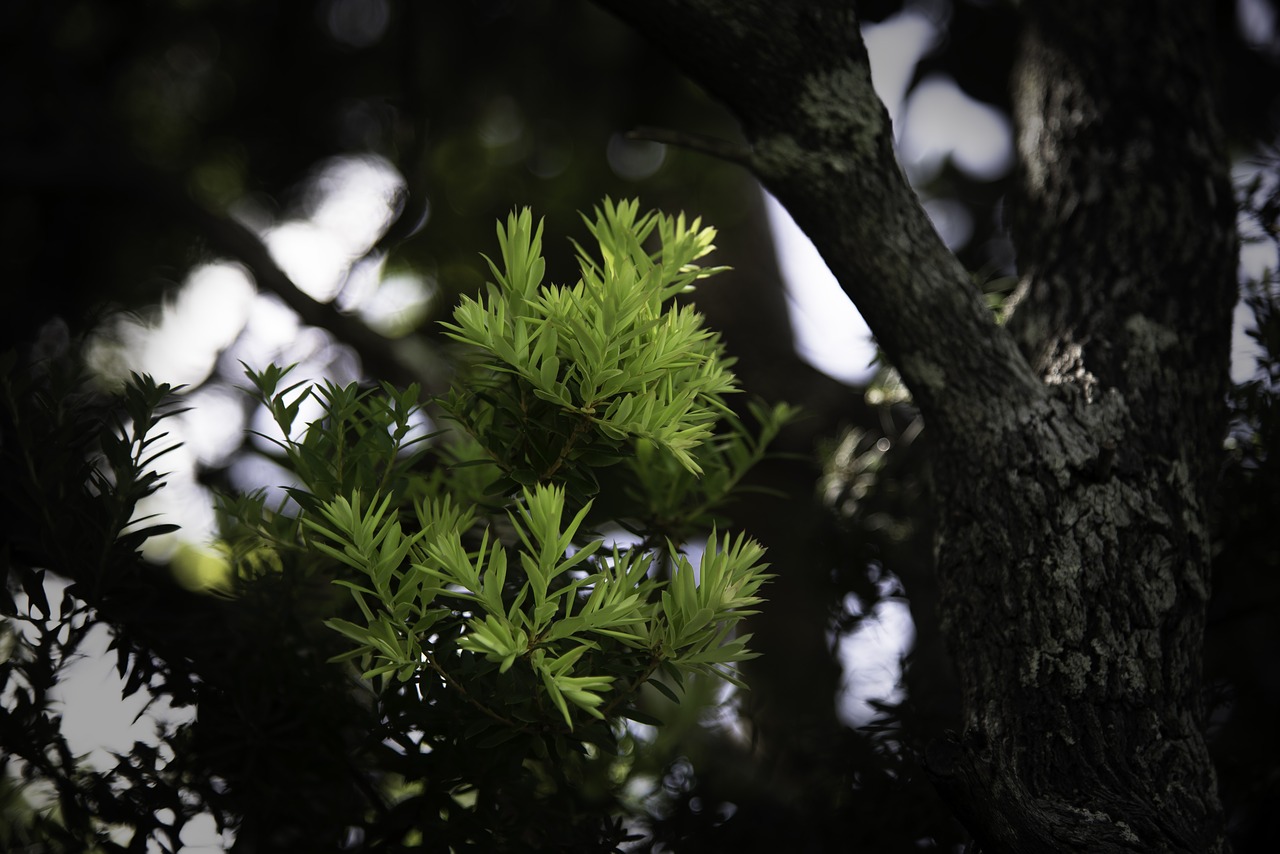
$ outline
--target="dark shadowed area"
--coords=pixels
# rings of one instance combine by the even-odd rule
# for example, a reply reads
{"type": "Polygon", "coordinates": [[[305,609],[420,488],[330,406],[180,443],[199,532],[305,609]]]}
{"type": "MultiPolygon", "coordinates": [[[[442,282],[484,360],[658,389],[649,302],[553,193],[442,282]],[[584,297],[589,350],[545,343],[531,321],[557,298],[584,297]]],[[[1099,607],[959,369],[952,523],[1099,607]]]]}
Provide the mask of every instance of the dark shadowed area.
{"type": "MultiPolygon", "coordinates": [[[[12,0],[0,12],[0,343],[12,381],[0,433],[0,552],[6,583],[0,644],[0,848],[16,851],[485,851],[477,830],[434,841],[430,829],[472,806],[440,793],[393,749],[396,708],[373,720],[346,672],[326,661],[344,648],[325,626],[336,594],[310,577],[268,576],[238,598],[219,593],[214,498],[290,485],[253,432],[273,429],[247,394],[244,368],[297,363],[297,378],[421,387],[424,400],[447,389],[462,352],[440,327],[461,297],[482,292],[497,248],[493,224],[525,205],[545,220],[548,281],[571,284],[579,275],[568,239],[584,240],[582,217],[607,197],[701,219],[718,230],[712,263],[733,268],[702,286],[693,298],[736,361],[742,413],[750,396],[803,408],[723,520],[766,544],[772,569],[743,677],[750,690],[703,697],[662,728],[634,725],[633,758],[561,804],[565,823],[593,810],[634,834],[623,851],[961,851],[972,838],[923,770],[926,746],[961,724],[959,683],[943,643],[933,544],[938,515],[928,455],[930,434],[893,368],[850,353],[837,380],[805,356],[824,342],[802,339],[803,307],[776,205],[738,160],[746,139],[733,116],[682,73],[676,58],[594,4],[553,0],[434,3],[405,0],[12,0]],[[180,386],[170,430],[184,445],[157,464],[169,483],[138,506],[183,529],[102,544],[111,522],[83,495],[91,432],[121,410],[108,399],[134,370],[180,386]],[[83,756],[75,729],[128,734],[83,756]],[[120,679],[139,719],[112,722],[120,679]],[[18,439],[38,437],[38,459],[18,439]],[[82,370],[86,386],[58,378],[82,370]]],[[[1277,545],[1280,337],[1275,271],[1280,209],[1280,9],[1273,0],[1213,3],[1219,113],[1229,141],[1244,238],[1228,448],[1214,500],[1213,585],[1205,665],[1210,746],[1235,851],[1272,851],[1280,814],[1280,549],[1277,545]]],[[[900,161],[937,230],[997,311],[1016,286],[1012,77],[1022,23],[1015,4],[987,0],[857,3],[879,93],[895,123],[900,161]]],[[[536,804],[509,813],[536,826],[536,804]]],[[[852,349],[863,333],[831,327],[852,349]]]]}

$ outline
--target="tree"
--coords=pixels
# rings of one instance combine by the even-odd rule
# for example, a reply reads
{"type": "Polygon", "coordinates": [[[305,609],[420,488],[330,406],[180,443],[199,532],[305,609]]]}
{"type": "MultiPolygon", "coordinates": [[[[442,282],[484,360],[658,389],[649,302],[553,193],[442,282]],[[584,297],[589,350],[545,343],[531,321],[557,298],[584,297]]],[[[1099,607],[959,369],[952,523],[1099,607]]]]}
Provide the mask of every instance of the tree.
{"type": "MultiPolygon", "coordinates": [[[[949,710],[945,672],[927,668],[930,582],[908,572],[923,561],[859,528],[854,543],[812,536],[824,524],[806,504],[737,506],[734,519],[768,540],[778,575],[756,627],[761,660],[747,669],[760,764],[724,742],[693,757],[696,784],[672,772],[670,841],[765,839],[769,822],[812,845],[842,846],[886,780],[916,786],[914,749],[981,850],[1222,850],[1225,833],[1206,742],[1206,686],[1200,672],[1211,557],[1210,503],[1218,470],[1237,249],[1228,142],[1267,136],[1265,119],[1242,134],[1240,116],[1266,114],[1226,99],[1251,53],[1223,51],[1224,8],[1028,4],[1015,16],[1006,6],[954,5],[955,52],[938,54],[964,84],[992,93],[1005,85],[1005,42],[1019,42],[1014,85],[1020,164],[1006,212],[1017,254],[1018,290],[996,323],[967,271],[991,262],[971,245],[954,254],[943,247],[897,165],[888,118],[872,90],[859,28],[882,4],[603,3],[662,48],[741,123],[745,145],[661,132],[650,135],[700,148],[756,175],[806,229],[868,321],[924,418],[937,516],[939,617],[960,681],[959,733],[924,747],[904,707],[897,751],[845,730],[824,707],[839,679],[823,637],[845,591],[868,592],[865,546],[905,581],[923,637],[908,678],[910,706],[944,683],[927,735],[949,710]],[[839,548],[856,569],[832,585],[812,569],[834,561],[821,550],[839,548]],[[975,40],[984,61],[958,60],[976,16],[996,37],[975,40]],[[709,814],[712,801],[752,805],[730,822],[709,814]]],[[[388,120],[372,98],[347,104],[342,132],[328,130],[312,97],[291,123],[248,68],[266,60],[248,45],[304,29],[273,5],[212,4],[208,16],[175,3],[137,32],[141,50],[114,41],[105,4],[27,4],[21,14],[79,74],[41,74],[58,96],[19,101],[28,122],[5,178],[23,204],[5,206],[6,221],[37,237],[17,268],[61,314],[82,314],[86,254],[58,251],[81,218],[99,224],[86,241],[114,263],[144,255],[135,235],[160,231],[125,227],[113,206],[122,197],[130,213],[177,212],[176,248],[196,234],[240,259],[306,317],[357,347],[374,376],[409,381],[424,365],[324,304],[308,300],[219,206],[259,181],[276,194],[308,164],[366,132],[356,150],[388,150],[411,179],[409,213],[425,194],[473,211],[489,204],[485,225],[512,204],[496,186],[532,192],[523,173],[471,158],[456,137],[428,142],[425,125],[479,104],[446,87],[405,91],[401,116],[388,120]],[[183,73],[178,110],[147,112],[148,82],[165,63],[183,73]],[[225,67],[239,85],[234,112],[206,70],[225,67]],[[53,122],[73,156],[48,155],[38,129],[53,122]],[[78,104],[69,123],[49,103],[78,104]],[[101,187],[102,175],[123,176],[121,188],[101,187]]],[[[272,594],[317,604],[285,583],[232,609],[170,588],[141,572],[126,543],[106,550],[118,584],[92,607],[122,629],[128,662],[160,662],[152,687],[189,699],[206,683],[192,758],[268,756],[253,772],[197,787],[203,800],[240,817],[243,844],[308,827],[330,839],[353,821],[361,779],[343,764],[343,744],[308,753],[305,746],[352,725],[353,708],[339,703],[312,714],[307,698],[333,695],[337,676],[289,650],[329,649],[304,606],[287,625],[271,626],[272,594]],[[271,794],[293,769],[318,796],[309,811],[271,794]],[[129,602],[138,589],[167,603],[174,625],[129,602]],[[252,821],[254,803],[278,805],[274,828],[252,821]],[[295,742],[262,722],[305,721],[295,742]],[[245,651],[264,661],[246,680],[245,651]],[[261,691],[273,679],[293,693],[261,691]]],[[[352,47],[373,18],[341,17],[338,2],[316,5],[345,54],[322,40],[290,39],[289,79],[315,93],[387,86],[386,68],[352,47]]],[[[417,82],[447,69],[443,48],[414,49],[430,33],[480,32],[463,13],[439,27],[394,26],[388,35],[417,82]]],[[[796,365],[774,311],[757,311],[784,371],[757,357],[755,377],[794,390],[796,365]]],[[[1242,515],[1261,512],[1266,445],[1243,466],[1242,515]]],[[[546,30],[566,40],[558,59],[623,37],[566,25],[546,30]]],[[[765,464],[761,479],[800,495],[817,475],[813,468],[765,464]]],[[[709,104],[668,91],[651,101],[684,106],[665,117],[677,128],[704,120],[709,104]]],[[[483,245],[477,240],[434,240],[458,247],[441,266],[464,293],[480,282],[453,260],[483,245]]],[[[895,842],[959,840],[955,829],[929,815],[895,842]]],[[[85,804],[115,803],[97,778],[75,781],[46,769],[85,804]]],[[[411,259],[424,243],[397,245],[418,218],[405,214],[381,244],[411,259]]],[[[517,25],[484,43],[496,55],[529,48],[517,25]]],[[[832,432],[840,400],[820,391],[815,433],[832,432]]],[[[751,349],[728,322],[725,336],[752,388],[751,349]]],[[[143,750],[120,771],[133,781],[156,781],[143,750]]],[[[41,39],[29,38],[7,55],[41,68],[41,39]]],[[[673,183],[693,184],[707,159],[689,154],[673,183]]],[[[477,89],[500,62],[478,62],[477,89]]],[[[668,70],[649,52],[633,68],[668,70]]],[[[735,265],[771,279],[767,261],[735,265]]],[[[568,74],[585,89],[598,80],[577,69],[568,74]]],[[[593,53],[598,64],[641,49],[593,53]]],[[[1004,190],[983,188],[989,210],[1004,190]]],[[[534,11],[494,13],[532,22],[534,11]]],[[[49,566],[50,552],[19,560],[49,566]]]]}
{"type": "Polygon", "coordinates": [[[1229,335],[1236,290],[1237,238],[1225,143],[1213,102],[1209,6],[1029,4],[1015,83],[1020,171],[1013,230],[1021,278],[1004,326],[995,322],[955,258],[943,247],[896,164],[889,121],[872,88],[856,12],[846,4],[723,4],[606,4],[670,49],[690,74],[739,116],[750,147],[742,158],[812,237],[912,392],[931,433],[940,510],[938,549],[943,622],[963,691],[963,731],[930,753],[931,772],[984,851],[1223,850],[1225,833],[1206,742],[1201,658],[1210,580],[1209,502],[1223,430],[1229,335]]]}

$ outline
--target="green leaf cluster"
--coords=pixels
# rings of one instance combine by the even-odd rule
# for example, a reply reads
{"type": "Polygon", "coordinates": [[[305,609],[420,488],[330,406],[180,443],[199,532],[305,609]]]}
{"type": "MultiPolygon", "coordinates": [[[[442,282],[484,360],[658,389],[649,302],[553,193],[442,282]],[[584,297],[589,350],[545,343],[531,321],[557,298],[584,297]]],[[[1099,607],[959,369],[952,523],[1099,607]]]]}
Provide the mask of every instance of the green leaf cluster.
{"type": "MultiPolygon", "coordinates": [[[[695,475],[702,471],[695,454],[727,411],[722,396],[736,391],[736,382],[718,339],[692,307],[674,302],[697,282],[723,268],[703,268],[694,263],[713,250],[714,229],[701,227],[700,221],[651,213],[638,215],[638,202],[606,202],[586,224],[597,244],[598,258],[575,243],[581,278],[574,286],[543,285],[542,224],[534,226],[528,210],[510,216],[505,228],[499,227],[500,262],[488,260],[495,281],[481,298],[464,297],[446,328],[451,337],[475,349],[476,359],[469,383],[457,386],[443,404],[511,480],[526,485],[555,477],[571,463],[583,461],[589,468],[623,460],[637,437],[651,441],[695,475]]],[[[595,484],[589,480],[574,486],[593,492],[595,484]]]]}
{"type": "MultiPolygon", "coordinates": [[[[241,584],[271,572],[302,571],[327,575],[350,594],[349,607],[337,603],[325,623],[351,645],[336,660],[353,662],[385,707],[419,719],[440,762],[448,745],[467,744],[473,752],[504,745],[502,757],[561,781],[587,754],[617,756],[627,717],[654,724],[654,694],[679,702],[691,678],[738,683],[736,664],[753,657],[739,623],[759,606],[768,568],[762,546],[745,536],[721,533],[723,513],[778,431],[796,413],[787,406],[747,405],[756,427],[747,427],[724,402],[737,386],[718,337],[683,299],[697,281],[717,271],[697,264],[712,248],[713,231],[683,217],[639,212],[637,202],[605,202],[587,222],[595,253],[575,244],[581,278],[570,287],[543,282],[542,226],[526,211],[513,214],[498,231],[499,254],[486,295],[461,301],[445,330],[464,346],[469,359],[451,390],[438,400],[422,400],[418,389],[290,383],[288,367],[248,372],[256,397],[279,427],[268,452],[293,476],[285,502],[269,508],[264,493],[224,501],[225,551],[241,584]],[[321,413],[310,424],[296,424],[305,404],[321,413]]],[[[486,764],[473,757],[452,791],[468,805],[486,764]]]]}
{"type": "Polygon", "coordinates": [[[322,501],[360,489],[398,492],[406,488],[412,478],[409,473],[425,449],[421,446],[432,436],[420,429],[421,391],[416,384],[400,390],[385,381],[374,388],[362,388],[356,384],[341,386],[331,382],[314,385],[299,381],[280,388],[290,369],[271,365],[259,373],[245,366],[258,401],[270,414],[284,439],[257,434],[280,451],[278,462],[307,486],[292,496],[304,502],[311,498],[322,501]],[[318,403],[323,415],[321,422],[307,425],[297,442],[289,439],[297,430],[296,420],[308,397],[318,403]]]}
{"type": "MultiPolygon", "coordinates": [[[[91,621],[64,633],[67,616],[96,610],[120,629],[113,640],[130,693],[144,686],[200,707],[196,721],[172,735],[183,759],[169,770],[117,768],[144,788],[215,776],[252,804],[263,772],[222,762],[242,749],[263,756],[258,732],[241,725],[240,707],[261,689],[289,707],[280,720],[309,720],[305,733],[342,733],[341,773],[391,811],[416,818],[386,840],[415,846],[427,829],[452,850],[581,850],[582,842],[618,844],[626,835],[612,808],[637,760],[629,719],[651,724],[691,714],[752,655],[741,622],[759,607],[768,567],[762,546],[742,534],[727,534],[731,502],[793,410],[748,403],[746,424],[725,402],[738,389],[718,337],[685,299],[695,283],[718,270],[697,263],[712,249],[713,231],[693,222],[606,200],[587,223],[593,251],[574,244],[581,278],[569,287],[543,282],[542,227],[524,210],[500,226],[493,282],[483,297],[462,300],[446,329],[467,356],[452,390],[428,400],[417,387],[299,382],[288,367],[246,368],[252,396],[275,424],[250,444],[281,467],[283,491],[223,496],[216,556],[226,570],[212,597],[159,577],[136,553],[146,539],[173,529],[136,515],[137,502],[163,485],[155,467],[172,446],[163,427],[175,389],[136,376],[115,401],[96,400],[71,376],[26,382],[0,361],[6,534],[4,616],[36,627],[39,643],[0,631],[0,644],[19,644],[7,689],[24,704],[11,719],[39,727],[22,760],[53,780],[80,774],[45,711],[49,701],[39,676],[72,654],[91,621]],[[140,591],[158,589],[196,618],[176,645],[152,651],[150,628],[168,610],[140,591]],[[59,609],[45,595],[44,565],[74,578],[59,609]],[[310,715],[287,704],[311,705],[323,694],[326,712],[310,715]],[[66,756],[63,768],[40,763],[47,749],[66,756]],[[68,538],[53,509],[80,532],[68,538]]],[[[89,804],[72,786],[62,808],[80,816],[109,811],[89,804]]],[[[195,802],[179,809],[166,833],[176,839],[195,802]]],[[[209,783],[199,803],[223,802],[227,794],[209,783]]]]}
{"type": "Polygon", "coordinates": [[[669,543],[674,567],[669,584],[652,576],[653,551],[607,547],[603,538],[580,535],[589,506],[567,519],[563,486],[541,484],[524,491],[507,516],[507,543],[487,525],[474,549],[463,542],[474,517],[453,505],[450,497],[424,499],[415,505],[416,531],[406,536],[399,521],[387,516],[391,498],[365,503],[358,494],[325,503],[317,520],[303,517],[313,547],[356,572],[354,579],[340,578],[337,583],[350,589],[363,620],[331,619],[328,624],[358,644],[345,658],[362,658],[366,679],[394,675],[400,682],[414,681],[420,692],[468,690],[467,678],[482,674],[496,682],[491,693],[500,693],[502,676],[518,664],[541,684],[532,708],[512,709],[475,704],[487,716],[516,730],[556,715],[572,731],[581,712],[603,721],[607,714],[626,713],[643,684],[654,683],[674,697],[658,676],[665,673],[679,686],[688,673],[714,674],[736,682],[730,666],[753,656],[745,647],[750,635],[732,636],[735,625],[763,600],[756,594],[766,579],[763,548],[747,538],[711,537],[697,569],[669,543]],[[498,668],[475,667],[478,656],[498,668]]]}
{"type": "MultiPolygon", "coordinates": [[[[0,355],[0,697],[0,849],[65,852],[125,850],[111,839],[110,825],[132,825],[139,840],[150,837],[156,850],[177,851],[183,823],[197,811],[175,798],[163,811],[136,792],[151,792],[168,782],[149,760],[158,752],[144,744],[105,767],[90,767],[72,749],[62,724],[68,698],[58,689],[75,664],[92,651],[91,632],[105,624],[114,627],[143,612],[163,612],[173,590],[155,582],[156,567],[140,561],[139,549],[146,540],[176,528],[137,513],[138,503],[163,487],[166,476],[155,468],[177,446],[163,422],[185,410],[174,406],[171,395],[179,389],[136,374],[113,396],[97,391],[78,367],[61,358],[23,365],[12,350],[0,355]]],[[[132,638],[116,631],[111,642],[126,697],[145,686],[181,705],[182,681],[166,663],[140,653],[132,638]]]]}

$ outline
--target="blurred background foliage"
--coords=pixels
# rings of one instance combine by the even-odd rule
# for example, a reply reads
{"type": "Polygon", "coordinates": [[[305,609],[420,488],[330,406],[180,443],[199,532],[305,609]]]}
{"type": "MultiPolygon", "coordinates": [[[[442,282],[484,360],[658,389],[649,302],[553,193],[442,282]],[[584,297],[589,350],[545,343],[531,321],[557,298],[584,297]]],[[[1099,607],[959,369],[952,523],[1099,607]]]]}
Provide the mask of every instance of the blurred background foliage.
{"type": "MultiPolygon", "coordinates": [[[[484,283],[495,221],[525,204],[546,219],[549,242],[580,231],[578,216],[606,195],[700,216],[720,230],[715,262],[735,269],[699,291],[697,303],[723,335],[747,390],[805,407],[810,416],[783,434],[785,457],[760,468],[758,482],[789,497],[741,502],[733,521],[767,544],[777,577],[754,627],[758,651],[735,728],[676,724],[655,743],[652,773],[661,781],[661,805],[648,811],[650,842],[678,850],[954,850],[964,839],[914,762],[914,751],[953,722],[956,690],[936,631],[926,433],[883,365],[865,387],[835,381],[799,357],[764,195],[744,169],[691,151],[626,137],[641,125],[737,141],[733,119],[677,72],[661,51],[587,3],[550,0],[433,3],[389,0],[12,0],[0,7],[0,256],[4,261],[0,343],[33,358],[84,355],[103,388],[134,368],[180,384],[193,412],[171,422],[188,446],[151,511],[210,525],[208,489],[247,490],[281,483],[244,430],[252,426],[239,362],[299,361],[308,376],[342,382],[370,378],[443,390],[455,351],[434,322],[484,283]],[[860,678],[849,641],[896,609],[911,611],[901,685],[875,715],[849,713],[848,695],[860,678]],[[200,440],[199,412],[224,428],[217,440],[200,440]]],[[[111,625],[122,655],[158,662],[149,686],[176,706],[199,703],[198,723],[173,726],[167,751],[140,746],[102,776],[63,781],[60,822],[70,827],[109,802],[135,819],[157,809],[218,812],[238,823],[237,850],[323,850],[351,821],[361,782],[345,758],[357,708],[320,699],[339,692],[315,591],[279,586],[234,607],[177,583],[163,571],[119,555],[118,587],[67,601],[77,615],[111,625]]],[[[1257,850],[1277,829],[1277,550],[1267,530],[1276,497],[1274,363],[1269,377],[1242,388],[1220,509],[1222,537],[1210,669],[1217,690],[1216,745],[1238,850],[1257,850]]],[[[931,112],[925,93],[956,92],[989,108],[993,150],[1008,148],[1009,79],[1018,41],[1016,4],[987,0],[859,3],[865,21],[883,28],[882,50],[910,55],[898,94],[881,92],[899,114],[905,165],[948,241],[997,302],[1015,268],[1003,203],[1013,184],[1009,157],[978,168],[915,128],[911,116],[931,112]]],[[[1274,0],[1218,0],[1223,116],[1243,178],[1257,177],[1250,208],[1261,245],[1276,238],[1276,160],[1258,160],[1280,127],[1280,41],[1274,0]]],[[[78,562],[27,540],[8,560],[78,581],[78,562]]],[[[34,824],[15,783],[4,784],[0,825],[11,847],[34,824]]],[[[1275,281],[1254,288],[1263,353],[1276,354],[1275,281]]],[[[39,520],[28,496],[5,491],[6,543],[39,520]]],[[[28,733],[19,723],[47,719],[6,713],[5,748],[25,738],[65,749],[55,726],[28,733]]],[[[572,280],[572,254],[548,243],[549,280],[572,280]]],[[[941,133],[962,133],[967,118],[932,109],[941,133]]],[[[182,570],[184,551],[172,541],[150,557],[182,570]]],[[[60,661],[65,637],[47,641],[50,666],[60,661]]],[[[49,468],[71,490],[74,472],[49,468]]]]}

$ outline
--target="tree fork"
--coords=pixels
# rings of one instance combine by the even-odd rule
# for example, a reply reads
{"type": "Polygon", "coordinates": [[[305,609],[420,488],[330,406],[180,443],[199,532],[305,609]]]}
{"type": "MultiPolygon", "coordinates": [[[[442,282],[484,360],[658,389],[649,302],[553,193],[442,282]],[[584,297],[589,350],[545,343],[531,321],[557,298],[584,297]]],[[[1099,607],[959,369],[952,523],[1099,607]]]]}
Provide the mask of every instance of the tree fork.
{"type": "MultiPolygon", "coordinates": [[[[1031,5],[1015,86],[1021,172],[1014,232],[1022,278],[1009,327],[1051,395],[1047,408],[1017,416],[1023,424],[976,458],[1002,462],[944,476],[957,506],[946,513],[939,572],[950,607],[945,626],[966,688],[964,749],[943,783],[976,778],[985,784],[984,848],[996,851],[1224,851],[1221,809],[1203,731],[1201,667],[1210,564],[1207,504],[1223,436],[1237,244],[1225,146],[1213,109],[1208,5],[1077,3],[1031,5]]],[[[951,468],[960,447],[953,447],[938,463],[951,468]]]]}
{"type": "Polygon", "coordinates": [[[692,78],[736,112],[751,148],[749,166],[810,236],[912,391],[932,435],[940,509],[939,560],[942,623],[963,684],[965,732],[927,757],[941,790],[985,852],[1225,851],[1221,809],[1203,733],[1201,662],[1210,565],[1206,506],[1222,435],[1237,244],[1225,146],[1213,109],[1208,3],[1023,3],[1028,24],[1017,81],[1021,197],[1013,221],[1022,280],[1009,326],[994,325],[977,290],[934,232],[896,162],[888,118],[873,90],[854,5],[844,2],[728,2],[724,0],[657,0],[643,5],[599,0],[668,50],[692,78]]]}

